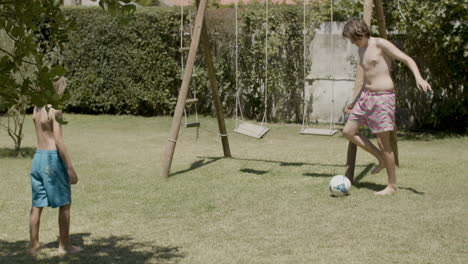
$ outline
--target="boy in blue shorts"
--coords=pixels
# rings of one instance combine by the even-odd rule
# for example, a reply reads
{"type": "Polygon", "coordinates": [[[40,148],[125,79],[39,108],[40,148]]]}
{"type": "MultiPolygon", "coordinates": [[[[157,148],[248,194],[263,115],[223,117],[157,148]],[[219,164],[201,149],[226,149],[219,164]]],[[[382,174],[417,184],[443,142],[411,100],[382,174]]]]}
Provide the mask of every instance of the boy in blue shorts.
{"type": "MultiPolygon", "coordinates": [[[[72,245],[69,238],[71,195],[70,184],[76,184],[78,181],[78,177],[75,171],[63,141],[61,125],[57,122],[56,117],[62,118],[62,111],[51,108],[51,105],[40,107],[34,107],[33,118],[37,141],[37,149],[32,162],[31,175],[32,197],[32,207],[30,215],[30,232],[31,246],[30,251],[33,255],[40,250],[39,237],[39,229],[41,213],[44,207],[59,208],[59,252],[63,254],[66,253],[77,253],[82,249],[72,245]]],[[[60,77],[54,84],[57,94],[61,96],[66,88],[66,83],[64,78],[60,77]]]]}

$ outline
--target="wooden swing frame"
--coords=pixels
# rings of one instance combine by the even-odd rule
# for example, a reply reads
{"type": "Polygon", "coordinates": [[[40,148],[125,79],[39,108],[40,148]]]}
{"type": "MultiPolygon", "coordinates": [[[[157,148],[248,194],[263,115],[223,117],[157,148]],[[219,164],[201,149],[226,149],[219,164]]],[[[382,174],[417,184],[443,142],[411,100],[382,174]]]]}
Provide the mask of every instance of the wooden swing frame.
{"type": "Polygon", "coordinates": [[[231,157],[231,155],[225,122],[216,78],[216,74],[209,45],[209,40],[207,28],[205,21],[205,13],[208,0],[197,0],[197,12],[192,39],[190,45],[187,62],[185,66],[182,82],[170,131],[168,140],[166,145],[161,175],[165,177],[169,177],[170,171],[180,127],[180,125],[184,111],[188,93],[194,65],[198,48],[201,41],[211,87],[213,102],[215,106],[219,132],[221,139],[224,155],[224,157],[231,157]]]}
{"type": "MultiPolygon", "coordinates": [[[[201,40],[201,42],[208,72],[214,105],[216,110],[217,121],[223,149],[224,157],[231,157],[231,155],[222,106],[220,100],[214,65],[212,60],[207,31],[207,27],[204,18],[208,0],[197,0],[197,12],[194,30],[189,50],[187,62],[185,66],[182,83],[179,94],[168,139],[165,150],[161,175],[165,177],[169,177],[172,162],[180,127],[180,125],[185,107],[197,51],[201,40]]],[[[378,25],[378,29],[381,37],[386,39],[387,37],[383,7],[381,0],[365,0],[364,7],[364,20],[370,27],[373,8],[372,4],[375,3],[378,25]]],[[[345,175],[353,182],[355,169],[357,146],[350,142],[348,146],[345,175]]],[[[354,89],[354,97],[359,93],[363,83],[364,74],[362,69],[358,64],[354,89]]],[[[392,131],[390,140],[395,157],[395,165],[399,165],[397,140],[395,131],[392,131]]]]}

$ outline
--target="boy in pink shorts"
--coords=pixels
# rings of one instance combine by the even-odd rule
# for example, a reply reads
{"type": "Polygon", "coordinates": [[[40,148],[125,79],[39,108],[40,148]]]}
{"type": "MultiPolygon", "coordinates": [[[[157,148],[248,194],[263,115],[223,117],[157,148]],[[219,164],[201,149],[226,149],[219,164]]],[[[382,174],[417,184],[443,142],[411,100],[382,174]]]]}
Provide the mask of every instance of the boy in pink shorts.
{"type": "Polygon", "coordinates": [[[390,132],[395,129],[395,100],[394,85],[391,76],[391,69],[392,59],[396,59],[407,65],[412,72],[416,80],[417,88],[424,92],[431,91],[431,87],[421,76],[417,66],[413,59],[401,51],[389,41],[385,39],[371,37],[369,28],[360,18],[352,18],[345,25],[343,31],[343,37],[348,39],[359,48],[358,51],[361,65],[364,71],[364,80],[362,89],[356,98],[351,104],[347,106],[346,112],[351,113],[343,130],[344,136],[353,143],[365,150],[376,157],[379,163],[377,167],[373,169],[372,174],[376,174],[385,168],[388,176],[388,184],[385,189],[375,193],[378,195],[385,195],[394,193],[397,189],[396,180],[394,155],[390,142],[390,132]],[[366,125],[377,136],[378,148],[366,137],[358,133],[360,125],[366,125]]]}

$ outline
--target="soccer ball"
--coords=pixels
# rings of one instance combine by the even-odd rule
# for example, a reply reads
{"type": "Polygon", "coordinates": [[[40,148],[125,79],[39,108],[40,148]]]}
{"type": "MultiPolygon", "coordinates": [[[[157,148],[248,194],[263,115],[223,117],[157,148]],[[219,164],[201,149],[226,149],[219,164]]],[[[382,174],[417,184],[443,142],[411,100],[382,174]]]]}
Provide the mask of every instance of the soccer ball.
{"type": "Polygon", "coordinates": [[[335,175],[337,176],[333,176],[329,184],[329,189],[333,196],[343,196],[348,195],[351,187],[351,183],[349,179],[345,176],[341,175],[335,175]]]}

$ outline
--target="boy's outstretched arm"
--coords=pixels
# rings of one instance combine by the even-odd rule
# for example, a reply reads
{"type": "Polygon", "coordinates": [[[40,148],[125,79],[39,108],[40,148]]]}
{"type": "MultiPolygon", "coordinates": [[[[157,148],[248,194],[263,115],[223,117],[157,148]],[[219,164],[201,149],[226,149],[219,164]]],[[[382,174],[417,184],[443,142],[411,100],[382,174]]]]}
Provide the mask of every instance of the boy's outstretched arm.
{"type": "Polygon", "coordinates": [[[393,58],[402,62],[411,70],[416,80],[417,88],[425,92],[432,91],[431,87],[428,82],[423,79],[415,62],[411,57],[404,53],[400,50],[393,44],[389,41],[385,39],[379,39],[378,44],[386,54],[393,58]]]}
{"type": "Polygon", "coordinates": [[[67,169],[68,174],[70,178],[70,184],[76,184],[78,181],[78,177],[73,167],[71,160],[69,156],[63,140],[63,137],[61,125],[55,118],[56,116],[60,118],[62,118],[62,111],[60,110],[51,109],[50,114],[52,115],[53,125],[53,132],[55,140],[56,147],[61,157],[64,162],[67,169]]]}

